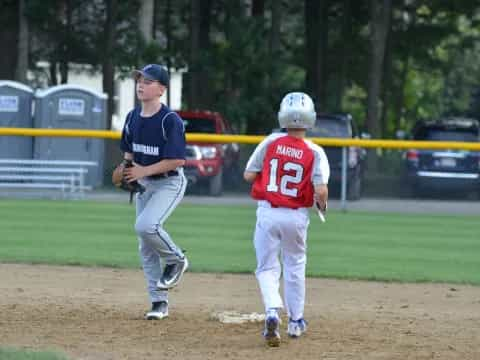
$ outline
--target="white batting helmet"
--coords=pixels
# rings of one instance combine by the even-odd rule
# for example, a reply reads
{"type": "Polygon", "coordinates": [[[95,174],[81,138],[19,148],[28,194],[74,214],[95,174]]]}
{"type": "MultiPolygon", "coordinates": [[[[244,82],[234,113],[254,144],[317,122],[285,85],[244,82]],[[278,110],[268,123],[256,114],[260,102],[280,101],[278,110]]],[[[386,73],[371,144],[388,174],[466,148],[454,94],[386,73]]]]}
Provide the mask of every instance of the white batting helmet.
{"type": "Polygon", "coordinates": [[[280,109],[278,113],[278,120],[281,128],[302,128],[306,129],[314,126],[316,118],[316,114],[314,104],[311,98],[307,94],[300,92],[292,92],[284,96],[280,105],[280,109]]]}

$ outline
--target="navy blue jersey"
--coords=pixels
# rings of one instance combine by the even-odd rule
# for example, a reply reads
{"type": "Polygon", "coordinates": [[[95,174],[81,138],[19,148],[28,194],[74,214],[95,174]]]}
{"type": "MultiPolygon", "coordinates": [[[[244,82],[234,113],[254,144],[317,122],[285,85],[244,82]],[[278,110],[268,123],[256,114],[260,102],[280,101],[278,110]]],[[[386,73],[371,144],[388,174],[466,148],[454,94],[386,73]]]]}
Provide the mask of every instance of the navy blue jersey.
{"type": "Polygon", "coordinates": [[[164,159],[185,159],[185,148],[186,144],[184,123],[177,113],[173,112],[166,106],[162,104],[161,110],[157,113],[149,117],[144,117],[140,115],[141,108],[136,108],[128,114],[122,133],[120,147],[123,152],[133,153],[133,160],[140,165],[147,166],[158,162],[164,159]]]}

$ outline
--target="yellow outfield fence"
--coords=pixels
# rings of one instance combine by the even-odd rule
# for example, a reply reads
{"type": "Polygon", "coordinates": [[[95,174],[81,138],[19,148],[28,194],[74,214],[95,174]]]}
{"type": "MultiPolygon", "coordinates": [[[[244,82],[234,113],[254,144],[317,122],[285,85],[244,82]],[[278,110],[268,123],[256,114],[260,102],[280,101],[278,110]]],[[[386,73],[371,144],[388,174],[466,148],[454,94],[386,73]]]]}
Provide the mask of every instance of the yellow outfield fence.
{"type": "MultiPolygon", "coordinates": [[[[327,146],[337,146],[341,147],[350,146],[355,146],[367,148],[408,149],[414,148],[417,149],[450,149],[480,151],[480,142],[474,142],[470,143],[464,142],[438,141],[415,141],[393,140],[371,139],[355,139],[333,138],[309,138],[317,144],[327,146]]],[[[102,130],[73,129],[19,128],[0,128],[0,136],[22,136],[67,137],[80,137],[112,139],[120,139],[121,133],[116,131],[102,130]]],[[[241,135],[192,134],[191,132],[186,134],[187,141],[192,142],[219,143],[228,143],[257,144],[263,140],[265,136],[241,135]]]]}

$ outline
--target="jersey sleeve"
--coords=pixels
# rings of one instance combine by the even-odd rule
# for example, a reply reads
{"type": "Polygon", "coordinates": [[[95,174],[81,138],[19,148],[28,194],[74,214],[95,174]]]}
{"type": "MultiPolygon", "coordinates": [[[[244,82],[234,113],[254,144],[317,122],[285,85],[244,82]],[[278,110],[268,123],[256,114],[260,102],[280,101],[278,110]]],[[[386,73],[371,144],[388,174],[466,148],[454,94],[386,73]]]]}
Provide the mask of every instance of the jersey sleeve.
{"type": "Polygon", "coordinates": [[[245,171],[254,172],[262,172],[263,163],[268,146],[271,142],[278,138],[278,137],[285,136],[284,134],[271,134],[262,141],[256,148],[250,157],[248,161],[246,166],[245,171]]]}
{"type": "Polygon", "coordinates": [[[127,152],[131,153],[133,152],[132,147],[133,139],[132,126],[133,112],[135,111],[131,110],[127,115],[125,123],[123,128],[122,133],[120,144],[120,148],[123,152],[127,152]]]}
{"type": "Polygon", "coordinates": [[[330,174],[330,168],[329,164],[328,159],[323,148],[319,146],[312,142],[308,141],[308,145],[313,151],[314,155],[314,159],[312,175],[312,181],[313,185],[327,185],[329,180],[330,174]]]}
{"type": "Polygon", "coordinates": [[[164,149],[163,158],[170,159],[185,159],[186,145],[185,133],[185,129],[183,121],[177,114],[172,112],[164,119],[164,126],[163,130],[166,138],[166,143],[164,149]]]}

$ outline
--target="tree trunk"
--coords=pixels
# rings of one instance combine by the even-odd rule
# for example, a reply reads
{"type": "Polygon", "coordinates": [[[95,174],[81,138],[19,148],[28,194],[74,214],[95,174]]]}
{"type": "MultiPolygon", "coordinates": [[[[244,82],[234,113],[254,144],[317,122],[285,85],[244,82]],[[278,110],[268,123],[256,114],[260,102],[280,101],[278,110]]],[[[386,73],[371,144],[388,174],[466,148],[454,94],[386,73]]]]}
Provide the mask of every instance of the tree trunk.
{"type": "Polygon", "coordinates": [[[114,58],[113,52],[115,41],[115,25],[117,14],[117,0],[106,0],[106,16],[104,28],[104,41],[103,48],[104,50],[102,66],[102,72],[103,76],[102,80],[103,90],[108,96],[107,103],[107,122],[106,126],[108,130],[112,128],[112,118],[114,111],[114,97],[115,93],[114,88],[115,75],[114,58]]]}
{"type": "MultiPolygon", "coordinates": [[[[387,32],[384,63],[383,70],[383,86],[381,90],[381,105],[382,103],[380,121],[381,125],[380,128],[381,130],[380,135],[381,139],[389,136],[388,131],[388,112],[390,105],[390,100],[392,91],[393,79],[393,61],[392,57],[393,43],[391,27],[388,27],[387,32]]],[[[390,19],[390,24],[393,19],[390,19]]],[[[389,15],[392,15],[391,11],[389,15]]]]}
{"type": "MultiPolygon", "coordinates": [[[[395,130],[405,130],[405,124],[403,123],[404,117],[404,108],[405,90],[405,86],[410,66],[411,58],[410,60],[411,47],[406,47],[403,56],[402,66],[399,78],[399,82],[395,87],[395,93],[394,108],[393,110],[395,118],[395,130]]],[[[409,27],[413,28],[416,26],[417,20],[415,8],[407,8],[408,13],[408,17],[410,20],[409,27]]]]}
{"type": "Polygon", "coordinates": [[[388,29],[390,24],[391,0],[381,0],[383,1],[370,0],[370,15],[371,19],[370,28],[370,62],[368,81],[367,119],[367,128],[374,138],[379,138],[381,130],[378,114],[379,114],[379,99],[383,68],[383,62],[385,54],[386,41],[388,29]]]}
{"type": "MultiPolygon", "coordinates": [[[[115,97],[115,64],[114,57],[115,35],[115,25],[117,20],[118,6],[118,0],[105,0],[106,14],[104,27],[103,52],[102,72],[103,76],[102,80],[103,92],[107,94],[107,115],[106,130],[112,130],[112,119],[115,108],[114,95],[115,97]]],[[[118,141],[110,140],[105,140],[104,171],[104,183],[109,185],[111,177],[111,172],[113,168],[121,159],[121,153],[118,141]]]]}
{"type": "MultiPolygon", "coordinates": [[[[265,74],[265,79],[267,82],[265,90],[265,97],[267,97],[273,93],[273,83],[276,79],[275,75],[276,71],[275,64],[276,64],[274,52],[278,52],[279,42],[279,30],[280,32],[278,17],[274,19],[273,16],[274,16],[273,12],[279,12],[280,1],[272,1],[272,29],[270,33],[269,53],[269,57],[262,60],[266,62],[269,61],[269,74],[265,74]]],[[[252,0],[251,15],[254,21],[254,26],[257,26],[257,30],[264,34],[265,22],[265,2],[262,0],[252,0]]],[[[246,116],[246,132],[249,134],[260,134],[265,132],[266,122],[257,120],[263,116],[259,114],[256,116],[246,116]]],[[[262,79],[258,78],[259,83],[264,80],[262,79]]],[[[281,101],[278,99],[274,99],[271,101],[281,101]]]]}
{"type": "Polygon", "coordinates": [[[306,58],[306,86],[307,90],[313,98],[317,109],[323,109],[325,105],[327,84],[326,67],[326,63],[328,44],[328,0],[305,0],[305,6],[306,58]]]}
{"type": "MultiPolygon", "coordinates": [[[[153,23],[155,16],[155,0],[140,0],[139,2],[140,6],[137,14],[138,24],[138,31],[140,32],[141,36],[144,46],[148,46],[152,42],[154,38],[154,30],[155,28],[153,23]]],[[[136,61],[141,62],[141,64],[137,64],[137,66],[141,66],[145,65],[145,59],[141,58],[136,61]]],[[[138,105],[138,99],[135,97],[135,91],[133,95],[135,104],[138,105]]]]}
{"type": "Polygon", "coordinates": [[[61,18],[64,19],[63,34],[62,39],[59,50],[60,58],[58,59],[60,74],[60,83],[65,85],[68,81],[68,74],[70,57],[71,35],[73,30],[72,27],[72,4],[70,0],[63,0],[61,9],[60,7],[61,14],[61,18]]]}
{"type": "Polygon", "coordinates": [[[18,11],[19,26],[18,41],[18,57],[16,69],[15,79],[20,82],[25,83],[27,79],[26,77],[28,68],[28,59],[29,37],[28,22],[25,16],[25,0],[19,0],[18,3],[19,8],[18,11]]]}
{"type": "MultiPolygon", "coordinates": [[[[252,16],[257,16],[262,17],[264,16],[265,8],[265,0],[252,0],[252,16]]],[[[275,3],[279,3],[279,1],[272,1],[275,3]]]]}
{"type": "Polygon", "coordinates": [[[210,81],[205,62],[201,55],[209,53],[210,43],[210,24],[212,1],[208,0],[203,1],[191,0],[190,37],[189,69],[188,80],[187,101],[190,108],[207,108],[211,106],[211,90],[209,84],[210,81]]]}
{"type": "MultiPolygon", "coordinates": [[[[165,23],[166,48],[166,62],[167,70],[170,77],[171,69],[171,45],[170,47],[172,34],[171,29],[171,21],[172,13],[171,2],[170,0],[166,0],[165,23]]],[[[166,92],[167,100],[167,106],[170,107],[171,105],[170,82],[167,88],[167,94],[166,92]]],[[[155,36],[155,32],[153,35],[155,36]]],[[[156,11],[153,12],[156,13],[156,11]]]]}
{"type": "Polygon", "coordinates": [[[279,70],[280,42],[281,18],[282,15],[281,2],[277,1],[273,1],[271,5],[272,18],[271,18],[270,41],[269,45],[270,53],[270,62],[271,66],[268,78],[269,85],[268,83],[269,93],[271,94],[275,93],[275,89],[277,88],[278,78],[277,74],[279,70]]]}
{"type": "MultiPolygon", "coordinates": [[[[344,40],[340,51],[340,59],[338,81],[337,86],[334,97],[334,107],[336,111],[341,110],[342,104],[343,95],[345,91],[347,84],[347,73],[350,55],[352,53],[351,46],[349,42],[344,40]]],[[[344,0],[344,5],[342,21],[341,26],[341,39],[351,39],[353,35],[352,32],[352,22],[353,18],[352,11],[352,0],[344,0]]]]}
{"type": "Polygon", "coordinates": [[[139,30],[143,37],[143,39],[147,44],[153,40],[153,32],[154,26],[153,28],[154,10],[154,0],[140,0],[140,6],[138,14],[138,18],[139,30]]]}
{"type": "Polygon", "coordinates": [[[318,22],[319,4],[316,0],[305,0],[305,43],[306,59],[305,63],[306,75],[305,83],[307,92],[313,97],[314,97],[316,79],[318,75],[317,74],[318,53],[317,51],[318,33],[316,30],[316,26],[318,22]]]}
{"type": "Polygon", "coordinates": [[[49,63],[50,84],[51,86],[55,86],[58,85],[57,72],[57,65],[56,61],[52,60],[49,63]]]}
{"type": "Polygon", "coordinates": [[[327,69],[328,41],[328,33],[329,29],[328,22],[328,0],[323,0],[320,4],[320,10],[318,32],[319,30],[318,57],[318,65],[316,88],[315,94],[318,100],[317,107],[321,110],[326,107],[326,99],[328,83],[327,69]]]}
{"type": "Polygon", "coordinates": [[[282,11],[281,6],[281,2],[277,1],[273,1],[271,6],[272,18],[271,22],[270,41],[270,52],[272,56],[276,56],[280,49],[280,37],[281,21],[282,11]]]}
{"type": "MultiPolygon", "coordinates": [[[[199,38],[201,53],[206,54],[210,53],[210,40],[211,16],[212,0],[203,0],[202,3],[201,13],[200,30],[199,38]]],[[[204,56],[201,60],[201,65],[202,69],[199,75],[200,82],[196,84],[200,86],[197,90],[200,96],[199,107],[208,109],[212,106],[213,100],[211,81],[208,68],[207,60],[204,56]]]]}
{"type": "Polygon", "coordinates": [[[199,33],[201,17],[201,6],[198,0],[190,0],[190,32],[189,36],[190,48],[189,59],[188,80],[187,101],[189,108],[196,108],[198,103],[198,94],[197,90],[199,81],[197,73],[197,68],[199,60],[200,50],[200,46],[199,33]]]}
{"type": "Polygon", "coordinates": [[[0,24],[3,24],[0,28],[0,43],[2,44],[3,54],[0,58],[0,79],[13,80],[15,77],[15,70],[16,72],[18,53],[17,55],[18,31],[19,31],[18,16],[11,16],[11,14],[19,14],[18,5],[19,5],[17,1],[10,1],[2,3],[2,10],[0,13],[0,24]],[[14,49],[10,53],[9,49],[14,49]]]}
{"type": "Polygon", "coordinates": [[[396,94],[394,104],[395,130],[401,130],[405,125],[401,123],[404,115],[403,110],[404,106],[405,90],[405,86],[409,69],[410,59],[408,55],[404,60],[402,66],[402,70],[400,74],[398,87],[397,85],[396,90],[396,94]]]}

